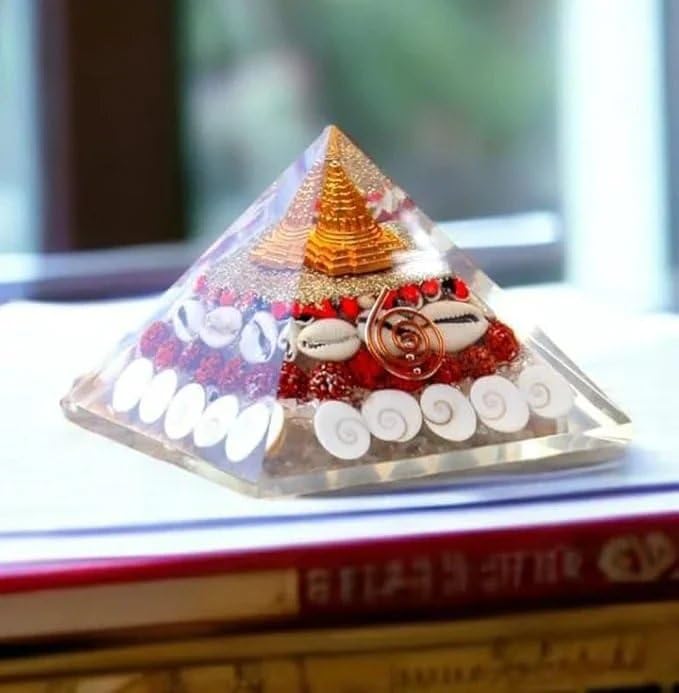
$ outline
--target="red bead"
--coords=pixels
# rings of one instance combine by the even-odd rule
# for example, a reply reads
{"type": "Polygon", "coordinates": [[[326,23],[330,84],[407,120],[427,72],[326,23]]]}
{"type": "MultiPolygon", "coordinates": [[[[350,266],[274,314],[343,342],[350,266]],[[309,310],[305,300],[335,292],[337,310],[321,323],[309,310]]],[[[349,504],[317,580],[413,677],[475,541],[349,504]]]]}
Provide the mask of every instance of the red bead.
{"type": "Polygon", "coordinates": [[[302,317],[303,309],[302,304],[298,301],[294,301],[292,305],[292,309],[291,314],[294,319],[298,319],[302,317]]]}
{"type": "Polygon", "coordinates": [[[140,337],[139,346],[141,354],[148,357],[153,356],[167,336],[169,332],[169,326],[161,321],[155,321],[146,328],[140,337]]]}
{"type": "Polygon", "coordinates": [[[514,359],[519,353],[519,343],[513,331],[507,325],[495,319],[491,323],[484,337],[484,342],[497,361],[504,362],[508,362],[514,359]]]}
{"type": "Polygon", "coordinates": [[[367,348],[361,347],[357,353],[346,363],[356,384],[361,387],[370,390],[375,390],[385,386],[388,374],[377,360],[370,353],[367,348]]]}
{"type": "Polygon", "coordinates": [[[345,363],[336,362],[324,362],[313,369],[310,374],[308,390],[310,398],[321,400],[350,400],[352,395],[354,383],[352,375],[345,363]]]}
{"type": "Polygon", "coordinates": [[[439,368],[433,376],[433,381],[437,383],[448,384],[454,384],[459,382],[464,377],[463,368],[459,360],[456,356],[449,355],[445,355],[439,368]]]}
{"type": "Polygon", "coordinates": [[[325,299],[314,306],[315,313],[313,317],[322,318],[329,318],[337,316],[337,311],[329,299],[325,299]]]}
{"type": "Polygon", "coordinates": [[[231,289],[223,289],[220,294],[218,303],[223,306],[231,306],[235,303],[237,296],[236,292],[231,289]]]}
{"type": "Polygon", "coordinates": [[[428,279],[421,283],[420,287],[422,294],[428,298],[433,298],[439,294],[441,288],[439,280],[435,279],[428,279]]]}
{"type": "Polygon", "coordinates": [[[461,301],[464,301],[468,299],[470,294],[468,288],[466,284],[462,279],[456,278],[454,284],[454,294],[457,299],[461,301]]]}
{"type": "Polygon", "coordinates": [[[357,299],[352,297],[341,297],[339,304],[340,312],[346,319],[352,322],[356,320],[361,310],[357,299]]]}
{"type": "Polygon", "coordinates": [[[281,367],[278,385],[278,398],[284,399],[291,398],[295,399],[299,401],[304,401],[307,397],[309,378],[303,370],[293,362],[284,362],[281,367]]]}
{"type": "Polygon", "coordinates": [[[399,293],[399,297],[403,300],[412,305],[419,305],[421,298],[421,294],[419,288],[414,284],[409,284],[400,288],[399,293]]]}
{"type": "Polygon", "coordinates": [[[393,308],[396,301],[398,297],[398,293],[396,289],[391,289],[387,294],[383,303],[383,308],[386,310],[393,308]]]}
{"type": "Polygon", "coordinates": [[[271,312],[273,316],[276,320],[281,320],[286,318],[291,314],[292,306],[288,302],[280,301],[272,301],[270,308],[271,312]]]}
{"type": "Polygon", "coordinates": [[[475,378],[495,373],[497,364],[495,358],[487,347],[479,345],[475,345],[467,348],[458,354],[459,362],[464,376],[475,378]]]}
{"type": "Polygon", "coordinates": [[[202,274],[195,279],[194,289],[197,293],[202,294],[206,291],[207,287],[207,279],[206,275],[202,274]]]}

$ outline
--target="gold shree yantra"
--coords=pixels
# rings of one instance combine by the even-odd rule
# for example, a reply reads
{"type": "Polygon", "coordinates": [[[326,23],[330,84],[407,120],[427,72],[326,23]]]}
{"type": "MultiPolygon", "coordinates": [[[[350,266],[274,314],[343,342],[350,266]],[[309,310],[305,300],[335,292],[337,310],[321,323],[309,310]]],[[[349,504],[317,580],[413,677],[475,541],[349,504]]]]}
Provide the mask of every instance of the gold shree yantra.
{"type": "Polygon", "coordinates": [[[392,265],[392,251],[405,248],[404,242],[389,229],[377,224],[368,209],[365,201],[359,190],[351,181],[337,159],[329,159],[326,163],[324,180],[319,199],[318,218],[307,240],[305,251],[305,265],[330,276],[338,276],[348,274],[361,274],[389,269],[392,265]]]}
{"type": "Polygon", "coordinates": [[[364,197],[351,180],[336,155],[326,159],[322,170],[310,172],[282,221],[251,253],[250,258],[259,265],[276,269],[297,269],[303,265],[329,276],[364,274],[392,268],[392,251],[406,248],[405,241],[387,227],[378,224],[369,211],[364,197]],[[322,174],[322,182],[319,187],[318,174],[322,174]],[[317,219],[313,224],[315,206],[317,219]]]}

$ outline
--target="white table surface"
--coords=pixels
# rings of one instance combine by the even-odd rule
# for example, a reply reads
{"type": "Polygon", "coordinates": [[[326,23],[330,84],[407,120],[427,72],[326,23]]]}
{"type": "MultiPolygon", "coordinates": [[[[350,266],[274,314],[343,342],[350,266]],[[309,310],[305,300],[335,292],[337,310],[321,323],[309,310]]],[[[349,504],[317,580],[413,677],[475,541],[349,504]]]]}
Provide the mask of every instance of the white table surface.
{"type": "Polygon", "coordinates": [[[679,508],[679,316],[667,315],[628,315],[616,307],[598,304],[563,286],[513,290],[557,344],[633,417],[636,440],[622,463],[593,473],[514,480],[491,484],[472,483],[411,492],[276,501],[251,499],[90,433],[65,420],[57,404],[75,376],[96,365],[125,331],[134,328],[148,314],[149,300],[61,305],[17,303],[0,306],[0,471],[0,561],[89,556],[203,550],[288,540],[311,541],[319,536],[354,536],[426,529],[427,513],[436,510],[438,532],[448,524],[464,527],[561,520],[572,517],[599,516],[679,508]],[[407,526],[398,517],[407,512],[407,526]]]}

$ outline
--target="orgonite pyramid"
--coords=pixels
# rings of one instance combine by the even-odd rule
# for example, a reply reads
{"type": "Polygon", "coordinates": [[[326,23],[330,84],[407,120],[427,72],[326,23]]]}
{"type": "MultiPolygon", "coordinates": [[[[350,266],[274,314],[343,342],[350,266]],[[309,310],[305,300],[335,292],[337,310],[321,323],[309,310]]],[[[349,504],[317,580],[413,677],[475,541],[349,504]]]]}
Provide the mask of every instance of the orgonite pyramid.
{"type": "Polygon", "coordinates": [[[137,332],[125,336],[99,370],[82,376],[61,403],[67,415],[82,425],[148,453],[256,495],[303,494],[347,487],[495,472],[501,473],[593,464],[614,455],[629,439],[629,420],[451,241],[338,129],[331,125],[159,300],[157,310],[137,332]]]}

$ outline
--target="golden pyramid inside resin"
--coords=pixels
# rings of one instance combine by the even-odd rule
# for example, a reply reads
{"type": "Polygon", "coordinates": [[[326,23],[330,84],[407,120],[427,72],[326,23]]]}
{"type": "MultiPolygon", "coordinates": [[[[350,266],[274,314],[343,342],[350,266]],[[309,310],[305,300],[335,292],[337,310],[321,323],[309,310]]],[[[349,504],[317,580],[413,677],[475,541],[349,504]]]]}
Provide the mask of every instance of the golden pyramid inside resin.
{"type": "Polygon", "coordinates": [[[323,171],[322,166],[316,165],[311,170],[302,183],[283,219],[265,239],[251,251],[250,258],[259,265],[275,269],[299,269],[304,263],[304,256],[307,239],[311,230],[314,213],[314,208],[323,171]]]}
{"type": "Polygon", "coordinates": [[[369,210],[364,196],[342,166],[339,139],[341,135],[336,129],[331,134],[327,157],[321,167],[311,171],[295,196],[285,217],[274,229],[251,253],[251,259],[263,266],[282,269],[296,269],[304,265],[329,276],[363,274],[392,268],[392,252],[406,248],[405,242],[389,228],[376,222],[369,210]]]}
{"type": "Polygon", "coordinates": [[[392,266],[392,252],[405,247],[404,242],[388,228],[378,225],[371,215],[362,195],[351,181],[338,161],[330,159],[326,164],[324,180],[319,202],[318,219],[307,241],[305,251],[305,265],[331,276],[368,273],[388,269],[392,266]]]}

